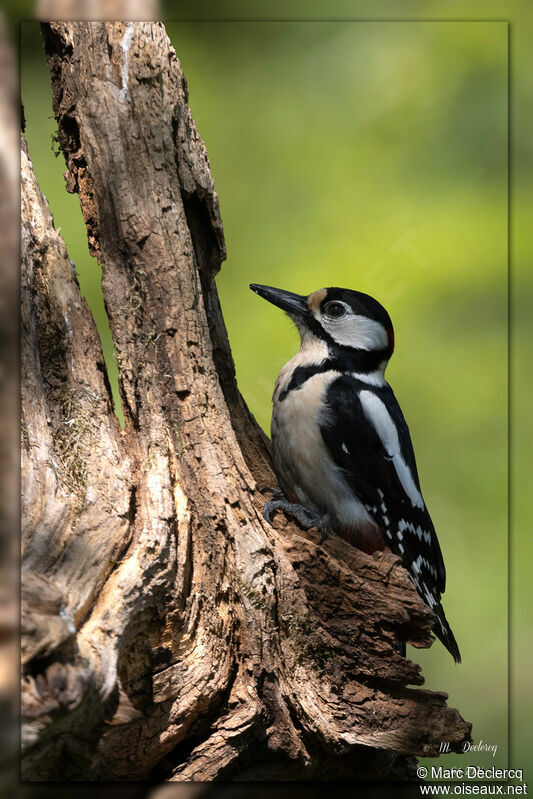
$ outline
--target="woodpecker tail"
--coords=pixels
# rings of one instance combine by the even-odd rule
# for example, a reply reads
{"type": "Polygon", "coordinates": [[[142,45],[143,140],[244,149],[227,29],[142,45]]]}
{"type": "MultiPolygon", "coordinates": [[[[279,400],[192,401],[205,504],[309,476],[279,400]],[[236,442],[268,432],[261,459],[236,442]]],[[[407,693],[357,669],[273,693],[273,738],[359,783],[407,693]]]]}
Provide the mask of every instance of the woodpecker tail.
{"type": "Polygon", "coordinates": [[[447,620],[441,604],[439,604],[433,608],[436,618],[436,622],[433,629],[435,634],[450,653],[456,663],[461,663],[461,656],[457,642],[447,620]]]}

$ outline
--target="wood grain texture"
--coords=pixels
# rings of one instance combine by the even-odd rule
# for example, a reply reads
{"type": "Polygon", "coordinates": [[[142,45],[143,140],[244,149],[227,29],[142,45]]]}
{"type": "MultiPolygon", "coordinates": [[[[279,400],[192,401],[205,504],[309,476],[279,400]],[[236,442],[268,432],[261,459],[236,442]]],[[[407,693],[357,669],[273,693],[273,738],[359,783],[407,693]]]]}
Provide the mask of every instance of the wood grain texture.
{"type": "Polygon", "coordinates": [[[326,779],[412,777],[415,755],[434,755],[442,739],[456,752],[471,730],[456,711],[446,707],[446,695],[410,687],[424,682],[418,666],[397,654],[396,637],[419,646],[430,646],[432,619],[396,556],[368,556],[333,536],[323,545],[278,514],[274,530],[262,520],[263,489],[274,485],[268,443],[240,396],[214,279],[225,256],[222,222],[207,155],[188,108],[186,81],[162,23],[62,22],[43,25],[68,191],[78,191],[90,248],[102,267],[104,296],[119,367],[125,428],[122,432],[114,416],[98,337],[61,239],[23,151],[23,581],[27,582],[23,696],[23,736],[26,779],[58,779],[66,751],[73,778],[109,780],[326,779]],[[37,585],[43,586],[42,604],[34,600],[37,585]]]}

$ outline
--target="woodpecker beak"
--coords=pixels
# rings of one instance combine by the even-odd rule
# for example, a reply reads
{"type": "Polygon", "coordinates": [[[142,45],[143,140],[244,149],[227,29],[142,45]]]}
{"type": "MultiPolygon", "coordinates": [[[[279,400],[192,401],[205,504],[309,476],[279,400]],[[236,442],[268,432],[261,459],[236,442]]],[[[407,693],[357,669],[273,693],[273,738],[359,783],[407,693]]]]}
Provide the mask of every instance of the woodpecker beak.
{"type": "Polygon", "coordinates": [[[296,316],[300,317],[308,315],[309,311],[306,297],[287,291],[259,284],[250,284],[251,290],[274,305],[280,308],[292,316],[296,316]]]}

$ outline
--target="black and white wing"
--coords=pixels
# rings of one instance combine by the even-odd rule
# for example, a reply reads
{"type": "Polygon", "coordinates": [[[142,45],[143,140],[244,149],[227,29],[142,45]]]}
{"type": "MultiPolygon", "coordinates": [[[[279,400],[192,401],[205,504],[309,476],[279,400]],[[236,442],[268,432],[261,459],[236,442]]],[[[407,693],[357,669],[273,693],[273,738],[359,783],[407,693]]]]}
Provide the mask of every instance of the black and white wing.
{"type": "Polygon", "coordinates": [[[434,631],[448,649],[456,661],[460,661],[459,650],[440,603],[440,598],[445,588],[445,567],[436,533],[421,493],[414,454],[408,427],[392,390],[388,385],[375,387],[345,374],[333,382],[328,389],[327,408],[321,426],[322,437],[337,465],[343,469],[345,479],[382,531],[391,550],[401,557],[421,597],[436,615],[437,621],[434,631]]]}

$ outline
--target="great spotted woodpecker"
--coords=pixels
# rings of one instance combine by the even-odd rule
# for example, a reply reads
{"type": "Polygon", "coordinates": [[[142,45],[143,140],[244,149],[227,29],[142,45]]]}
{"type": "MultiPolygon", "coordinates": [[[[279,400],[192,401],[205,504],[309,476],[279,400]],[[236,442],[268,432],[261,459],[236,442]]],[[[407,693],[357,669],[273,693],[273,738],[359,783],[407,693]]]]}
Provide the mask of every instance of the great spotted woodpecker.
{"type": "Polygon", "coordinates": [[[338,288],[321,289],[306,297],[263,285],[252,284],[250,288],[260,296],[284,310],[295,323],[301,338],[301,349],[281,370],[274,389],[271,431],[274,467],[282,493],[265,505],[264,514],[269,524],[274,510],[281,509],[291,513],[306,527],[317,526],[324,537],[328,528],[366,552],[389,548],[402,559],[419,594],[436,616],[434,631],[458,663],[461,659],[459,649],[445,616],[440,600],[445,588],[445,568],[437,536],[422,495],[409,430],[395,396],[383,374],[394,349],[394,332],[389,314],[376,299],[361,292],[338,288]]]}

